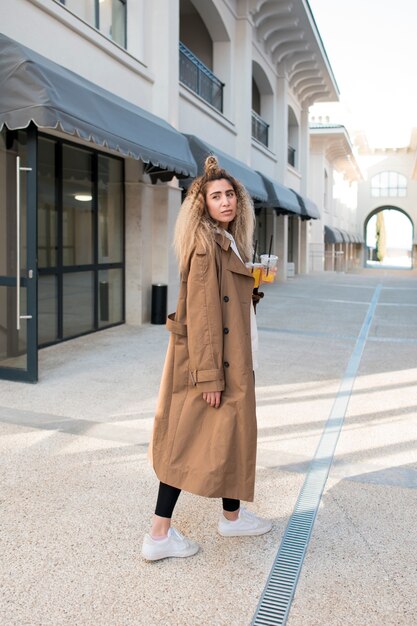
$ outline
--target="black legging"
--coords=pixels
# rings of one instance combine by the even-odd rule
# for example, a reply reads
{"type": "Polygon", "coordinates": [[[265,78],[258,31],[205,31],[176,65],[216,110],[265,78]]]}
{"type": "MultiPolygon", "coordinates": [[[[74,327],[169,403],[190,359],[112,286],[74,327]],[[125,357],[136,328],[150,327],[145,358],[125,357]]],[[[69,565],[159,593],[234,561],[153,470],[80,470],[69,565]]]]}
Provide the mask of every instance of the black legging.
{"type": "MultiPolygon", "coordinates": [[[[179,488],[173,487],[164,483],[160,482],[156,507],[155,514],[161,517],[170,518],[172,517],[173,511],[181,491],[179,488]]],[[[225,511],[234,512],[240,508],[240,501],[235,499],[223,498],[222,500],[223,504],[223,508],[225,511]]]]}

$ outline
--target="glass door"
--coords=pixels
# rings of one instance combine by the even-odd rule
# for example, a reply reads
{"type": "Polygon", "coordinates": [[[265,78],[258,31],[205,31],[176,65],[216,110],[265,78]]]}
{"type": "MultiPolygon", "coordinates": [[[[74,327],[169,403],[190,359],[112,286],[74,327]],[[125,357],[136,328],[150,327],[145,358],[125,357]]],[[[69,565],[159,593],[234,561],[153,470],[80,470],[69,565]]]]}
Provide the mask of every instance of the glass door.
{"type": "Polygon", "coordinates": [[[0,134],[0,379],[37,382],[37,282],[36,259],[37,232],[36,225],[36,127],[30,127],[26,130],[10,131],[4,129],[0,134]]]}

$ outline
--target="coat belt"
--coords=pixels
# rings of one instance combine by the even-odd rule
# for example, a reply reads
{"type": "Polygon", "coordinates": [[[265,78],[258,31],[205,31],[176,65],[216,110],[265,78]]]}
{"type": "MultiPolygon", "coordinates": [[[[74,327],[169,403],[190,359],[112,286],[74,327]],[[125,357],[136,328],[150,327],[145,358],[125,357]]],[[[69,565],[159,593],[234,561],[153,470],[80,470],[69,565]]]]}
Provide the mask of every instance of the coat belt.
{"type": "Polygon", "coordinates": [[[212,370],[191,370],[190,372],[194,385],[198,383],[218,381],[222,381],[224,378],[224,374],[222,369],[220,370],[214,369],[212,370]]]}

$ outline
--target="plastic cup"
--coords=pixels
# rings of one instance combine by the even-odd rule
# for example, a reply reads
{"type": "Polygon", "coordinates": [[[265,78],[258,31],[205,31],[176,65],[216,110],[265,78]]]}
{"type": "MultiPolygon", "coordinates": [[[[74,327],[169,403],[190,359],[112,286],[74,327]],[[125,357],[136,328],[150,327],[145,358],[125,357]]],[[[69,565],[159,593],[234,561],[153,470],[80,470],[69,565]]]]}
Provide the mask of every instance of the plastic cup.
{"type": "Polygon", "coordinates": [[[260,256],[262,264],[261,281],[264,283],[273,283],[275,280],[277,269],[278,256],[265,254],[260,256]]]}
{"type": "Polygon", "coordinates": [[[263,267],[262,263],[254,263],[248,262],[247,264],[246,262],[246,267],[250,270],[254,278],[254,288],[258,288],[260,284],[263,267]]]}

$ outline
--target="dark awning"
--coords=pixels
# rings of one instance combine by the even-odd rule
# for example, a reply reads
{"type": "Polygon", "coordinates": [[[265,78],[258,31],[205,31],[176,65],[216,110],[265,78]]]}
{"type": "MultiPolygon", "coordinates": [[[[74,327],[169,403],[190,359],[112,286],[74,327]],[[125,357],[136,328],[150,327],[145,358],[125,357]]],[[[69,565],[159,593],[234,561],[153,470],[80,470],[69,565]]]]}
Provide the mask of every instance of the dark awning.
{"type": "Polygon", "coordinates": [[[294,191],[297,198],[302,211],[302,219],[320,219],[321,217],[320,212],[316,204],[308,198],[300,195],[298,192],[294,191]]]}
{"type": "Polygon", "coordinates": [[[260,175],[264,183],[268,196],[267,200],[265,204],[275,209],[278,213],[302,215],[302,210],[295,194],[292,190],[259,172],[260,175]]]}
{"type": "Polygon", "coordinates": [[[0,131],[4,124],[11,130],[25,128],[33,121],[38,128],[57,129],[116,151],[151,164],[151,171],[155,177],[163,169],[162,177],[167,178],[167,171],[172,172],[179,177],[196,175],[196,166],[187,142],[183,136],[165,121],[38,54],[32,50],[0,34],[0,131]]]}
{"type": "Polygon", "coordinates": [[[351,236],[351,235],[342,229],[337,229],[340,233],[344,242],[346,243],[350,243],[352,241],[351,236]]]}
{"type": "MultiPolygon", "coordinates": [[[[203,172],[205,158],[211,154],[216,156],[221,167],[228,171],[234,177],[242,183],[254,200],[265,201],[267,198],[267,193],[261,176],[254,170],[244,163],[227,154],[207,143],[195,136],[186,134],[185,136],[188,140],[191,151],[196,161],[199,175],[203,172]]],[[[189,185],[191,181],[185,181],[185,186],[189,185]]]]}
{"type": "Polygon", "coordinates": [[[335,228],[325,225],[324,230],[324,239],[325,243],[330,244],[335,244],[342,243],[344,242],[341,232],[335,228]]]}

